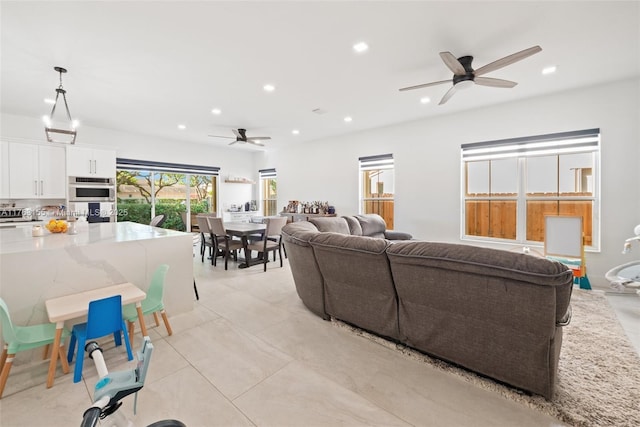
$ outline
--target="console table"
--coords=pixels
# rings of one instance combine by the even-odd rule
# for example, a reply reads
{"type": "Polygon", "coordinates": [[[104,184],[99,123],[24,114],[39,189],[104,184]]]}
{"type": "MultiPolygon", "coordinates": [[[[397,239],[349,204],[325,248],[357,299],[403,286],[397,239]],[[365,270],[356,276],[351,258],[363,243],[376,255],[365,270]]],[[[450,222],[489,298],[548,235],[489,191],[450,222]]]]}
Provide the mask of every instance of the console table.
{"type": "Polygon", "coordinates": [[[338,214],[322,214],[300,213],[290,213],[282,212],[278,215],[287,217],[289,222],[307,221],[311,218],[318,217],[336,217],[338,214]]]}

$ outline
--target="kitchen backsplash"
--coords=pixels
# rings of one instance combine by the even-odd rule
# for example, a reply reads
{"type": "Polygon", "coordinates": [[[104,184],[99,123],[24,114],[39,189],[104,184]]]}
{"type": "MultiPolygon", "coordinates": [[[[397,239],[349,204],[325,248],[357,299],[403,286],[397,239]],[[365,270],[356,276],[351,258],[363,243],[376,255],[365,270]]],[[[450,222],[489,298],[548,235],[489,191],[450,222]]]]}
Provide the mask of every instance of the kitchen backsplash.
{"type": "Polygon", "coordinates": [[[13,207],[26,209],[30,209],[33,220],[34,219],[58,218],[66,216],[65,207],[65,199],[39,199],[35,200],[25,199],[16,200],[8,199],[0,199],[0,207],[13,207]]]}

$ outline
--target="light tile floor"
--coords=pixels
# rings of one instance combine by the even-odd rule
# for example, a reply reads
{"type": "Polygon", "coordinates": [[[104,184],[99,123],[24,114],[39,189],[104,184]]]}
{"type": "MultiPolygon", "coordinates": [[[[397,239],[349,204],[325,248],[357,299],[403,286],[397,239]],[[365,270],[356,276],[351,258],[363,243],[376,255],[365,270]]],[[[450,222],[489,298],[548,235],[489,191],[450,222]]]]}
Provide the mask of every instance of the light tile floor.
{"type": "MultiPolygon", "coordinates": [[[[133,414],[133,397],[126,398],[117,418],[127,418],[136,426],[145,426],[155,421],[170,418],[181,420],[188,426],[409,426],[547,426],[562,425],[557,420],[415,361],[400,357],[392,350],[351,334],[311,314],[297,297],[288,264],[270,263],[266,274],[260,266],[240,271],[233,262],[226,273],[222,266],[214,267],[196,257],[193,265],[200,297],[191,313],[170,316],[174,334],[168,338],[163,325],[149,330],[155,348],[146,384],[138,398],[137,416],[133,414]]],[[[92,391],[98,376],[91,361],[85,362],[83,381],[75,385],[71,375],[58,374],[54,388],[45,389],[47,362],[25,361],[18,357],[0,404],[0,426],[79,426],[83,411],[90,405],[92,391]]],[[[131,369],[134,362],[127,362],[125,352],[104,341],[105,358],[110,371],[131,369]]],[[[637,322],[640,311],[640,299],[621,302],[616,299],[629,297],[609,297],[613,306],[626,313],[619,318],[623,322],[637,322]]],[[[138,331],[135,342],[141,343],[138,331]]]]}

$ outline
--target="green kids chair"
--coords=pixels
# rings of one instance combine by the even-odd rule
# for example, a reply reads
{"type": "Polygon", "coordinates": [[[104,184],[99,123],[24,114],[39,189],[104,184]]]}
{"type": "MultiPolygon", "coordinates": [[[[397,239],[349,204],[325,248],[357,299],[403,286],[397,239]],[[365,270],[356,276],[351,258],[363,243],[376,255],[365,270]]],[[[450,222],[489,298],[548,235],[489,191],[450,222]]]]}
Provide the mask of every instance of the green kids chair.
{"type": "MultiPolygon", "coordinates": [[[[161,264],[155,271],[148,289],[146,298],[141,303],[142,313],[145,315],[153,313],[156,326],[159,326],[159,322],[158,313],[160,313],[167,331],[168,335],[172,335],[172,330],[165,311],[163,301],[163,294],[165,279],[169,266],[165,264],[161,264]]],[[[138,314],[134,304],[128,304],[123,307],[123,317],[128,323],[128,332],[132,347],[133,343],[135,321],[138,319],[138,314]]]]}
{"type": "MultiPolygon", "coordinates": [[[[51,345],[54,341],[56,330],[56,325],[52,323],[26,326],[16,326],[12,323],[7,305],[4,300],[0,298],[0,321],[2,329],[2,337],[4,342],[4,346],[0,360],[0,397],[1,399],[12,365],[15,354],[19,352],[29,350],[43,346],[46,346],[44,353],[43,359],[47,357],[51,345]]],[[[64,356],[64,345],[59,348],[52,351],[60,351],[60,356],[63,368],[63,372],[68,373],[69,367],[64,356]]],[[[70,331],[65,328],[62,333],[61,344],[70,335],[70,331]]]]}

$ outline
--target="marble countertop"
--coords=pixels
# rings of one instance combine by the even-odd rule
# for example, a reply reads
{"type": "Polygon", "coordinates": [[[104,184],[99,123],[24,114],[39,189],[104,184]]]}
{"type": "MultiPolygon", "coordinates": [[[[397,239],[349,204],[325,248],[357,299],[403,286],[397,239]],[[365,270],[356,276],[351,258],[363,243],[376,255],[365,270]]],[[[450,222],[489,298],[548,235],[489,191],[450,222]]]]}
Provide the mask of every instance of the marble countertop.
{"type": "Polygon", "coordinates": [[[38,221],[18,221],[4,222],[0,223],[0,228],[26,227],[28,227],[34,225],[43,225],[45,221],[41,220],[36,220],[38,221]]]}
{"type": "Polygon", "coordinates": [[[45,229],[42,237],[32,237],[32,227],[21,227],[0,229],[0,255],[4,254],[51,250],[58,250],[70,247],[104,243],[125,242],[183,236],[193,237],[188,233],[153,227],[147,225],[130,222],[106,223],[92,223],[80,222],[76,224],[77,234],[72,235],[64,233],[54,234],[45,229]]]}

